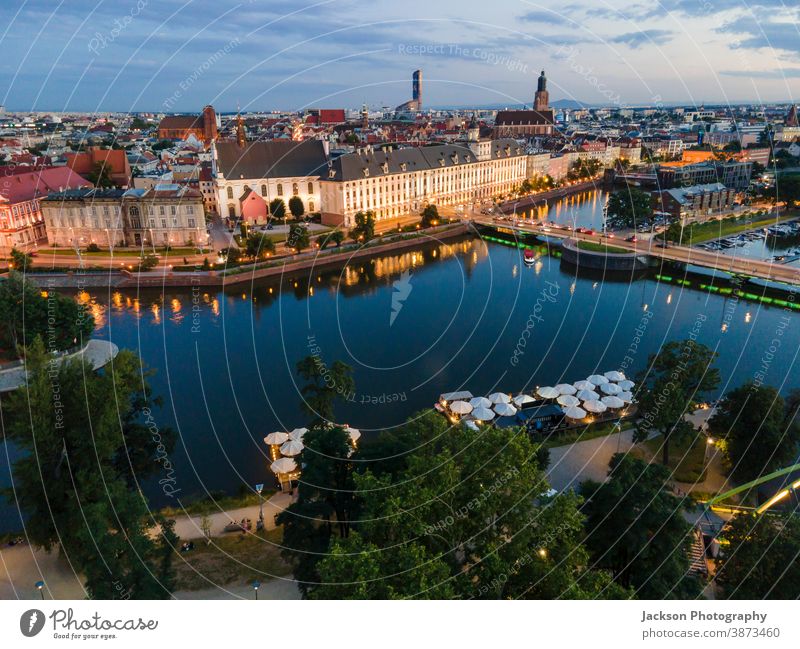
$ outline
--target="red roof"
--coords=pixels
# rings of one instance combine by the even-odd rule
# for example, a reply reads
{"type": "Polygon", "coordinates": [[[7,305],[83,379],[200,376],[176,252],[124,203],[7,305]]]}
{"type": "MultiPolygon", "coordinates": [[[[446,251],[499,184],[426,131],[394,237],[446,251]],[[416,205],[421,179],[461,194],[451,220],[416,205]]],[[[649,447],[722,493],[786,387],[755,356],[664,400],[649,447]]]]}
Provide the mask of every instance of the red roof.
{"type": "Polygon", "coordinates": [[[320,109],[319,114],[319,123],[324,124],[338,124],[346,122],[344,109],[320,109]]]}
{"type": "Polygon", "coordinates": [[[91,188],[92,184],[67,167],[53,167],[38,171],[8,176],[0,180],[0,196],[10,203],[18,203],[45,196],[50,193],[69,189],[85,187],[91,188]]]}

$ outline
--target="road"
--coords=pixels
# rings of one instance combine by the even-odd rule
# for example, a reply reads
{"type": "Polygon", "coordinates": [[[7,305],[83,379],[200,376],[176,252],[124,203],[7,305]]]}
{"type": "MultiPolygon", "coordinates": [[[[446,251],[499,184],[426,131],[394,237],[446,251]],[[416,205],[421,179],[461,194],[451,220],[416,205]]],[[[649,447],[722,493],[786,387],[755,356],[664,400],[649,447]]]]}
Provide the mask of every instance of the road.
{"type": "Polygon", "coordinates": [[[608,238],[600,234],[590,234],[550,227],[546,230],[539,224],[504,221],[495,221],[493,217],[474,216],[473,221],[478,224],[496,228],[507,228],[522,232],[561,238],[569,238],[596,243],[601,243],[628,250],[633,253],[645,254],[651,257],[701,266],[724,272],[740,273],[750,276],[793,284],[800,284],[800,268],[783,265],[769,261],[760,261],[749,258],[722,254],[719,252],[672,244],[665,248],[658,247],[652,241],[642,242],[628,242],[621,238],[608,238]]]}

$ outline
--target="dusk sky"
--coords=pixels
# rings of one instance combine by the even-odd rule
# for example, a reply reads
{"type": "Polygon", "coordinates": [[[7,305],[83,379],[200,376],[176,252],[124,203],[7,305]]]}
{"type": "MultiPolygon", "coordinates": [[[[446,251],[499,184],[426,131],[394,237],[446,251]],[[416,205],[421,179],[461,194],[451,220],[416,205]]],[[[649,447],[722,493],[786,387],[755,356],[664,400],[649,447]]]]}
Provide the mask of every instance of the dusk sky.
{"type": "Polygon", "coordinates": [[[197,111],[208,102],[223,110],[300,109],[306,107],[394,106],[410,98],[412,70],[423,68],[425,106],[511,104],[531,101],[540,69],[547,70],[551,100],[575,99],[592,104],[625,105],[672,103],[770,102],[796,100],[800,92],[800,9],[796,1],[762,0],[753,5],[739,0],[664,0],[660,2],[601,1],[569,2],[553,13],[552,3],[506,0],[476,3],[422,0],[387,1],[339,0],[320,1],[246,0],[235,4],[213,0],[4,0],[0,6],[3,95],[0,100],[10,110],[76,111],[145,110],[197,111]]]}

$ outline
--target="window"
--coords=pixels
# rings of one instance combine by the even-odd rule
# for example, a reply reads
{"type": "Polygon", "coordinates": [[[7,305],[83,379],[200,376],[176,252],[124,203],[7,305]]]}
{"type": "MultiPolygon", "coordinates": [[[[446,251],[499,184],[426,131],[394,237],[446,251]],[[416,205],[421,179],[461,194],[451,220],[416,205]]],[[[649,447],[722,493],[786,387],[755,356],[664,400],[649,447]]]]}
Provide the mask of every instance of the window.
{"type": "Polygon", "coordinates": [[[277,186],[277,195],[279,196],[283,196],[283,187],[281,183],[280,182],[277,186]]]}
{"type": "Polygon", "coordinates": [[[191,215],[194,213],[194,209],[192,205],[188,205],[187,207],[186,205],[186,213],[190,215],[191,215]]]}
{"type": "Polygon", "coordinates": [[[313,194],[314,192],[314,187],[313,182],[309,182],[307,188],[307,190],[309,194],[313,194]]]}
{"type": "Polygon", "coordinates": [[[230,199],[228,200],[233,199],[233,191],[232,187],[228,186],[227,189],[227,198],[230,199]]]}
{"type": "Polygon", "coordinates": [[[155,226],[155,219],[151,218],[149,220],[149,226],[150,228],[154,228],[155,226]]]}
{"type": "Polygon", "coordinates": [[[159,214],[163,216],[166,212],[165,211],[165,207],[164,205],[160,205],[159,208],[159,214]]]}
{"type": "Polygon", "coordinates": [[[293,195],[296,196],[299,194],[299,188],[298,183],[293,183],[293,195]]]}
{"type": "Polygon", "coordinates": [[[177,211],[176,206],[172,205],[174,206],[170,206],[170,212],[172,216],[176,215],[177,211]]]}
{"type": "Polygon", "coordinates": [[[188,221],[188,227],[193,228],[195,227],[195,219],[193,218],[189,218],[188,221]]]}
{"type": "Polygon", "coordinates": [[[229,218],[234,218],[236,215],[235,205],[229,203],[228,208],[229,218]]]}
{"type": "Polygon", "coordinates": [[[262,184],[261,187],[261,193],[262,197],[266,197],[268,195],[267,192],[267,186],[266,184],[262,184]]]}
{"type": "Polygon", "coordinates": [[[165,219],[161,219],[161,227],[164,229],[168,228],[167,227],[167,220],[165,219]]]}
{"type": "MultiPolygon", "coordinates": [[[[139,211],[138,207],[132,205],[129,209],[129,213],[131,217],[138,217],[139,215],[139,211]]],[[[92,213],[94,214],[94,209],[92,209],[92,213]]]]}
{"type": "Polygon", "coordinates": [[[314,212],[314,203],[313,201],[309,201],[308,206],[309,212],[314,212]]]}

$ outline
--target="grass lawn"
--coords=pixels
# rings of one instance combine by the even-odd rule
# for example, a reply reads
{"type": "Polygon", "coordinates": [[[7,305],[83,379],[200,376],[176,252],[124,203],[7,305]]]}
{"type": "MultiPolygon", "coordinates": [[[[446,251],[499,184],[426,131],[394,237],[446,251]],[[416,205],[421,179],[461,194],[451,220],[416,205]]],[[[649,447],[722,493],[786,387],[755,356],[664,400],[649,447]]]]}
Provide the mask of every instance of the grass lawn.
{"type": "MultiPolygon", "coordinates": [[[[204,498],[192,501],[187,503],[183,503],[183,508],[166,507],[161,510],[162,514],[168,517],[174,517],[186,514],[191,515],[200,515],[236,509],[249,506],[258,505],[259,501],[259,496],[255,493],[248,493],[243,495],[229,496],[222,496],[213,498],[204,498]]],[[[266,502],[275,492],[266,489],[262,494],[262,498],[266,502]]]]}
{"type": "Polygon", "coordinates": [[[768,227],[778,222],[796,218],[798,213],[785,213],[777,219],[773,216],[751,217],[739,217],[710,221],[705,223],[691,225],[683,230],[682,241],[683,245],[691,245],[719,238],[723,238],[731,235],[758,228],[768,227]]]}
{"type": "MultiPolygon", "coordinates": [[[[175,247],[166,253],[164,248],[156,248],[156,253],[162,257],[169,256],[185,256],[197,254],[206,254],[210,249],[204,248],[202,253],[198,253],[198,249],[189,247],[175,247]]],[[[62,256],[77,257],[75,249],[71,248],[50,248],[40,250],[39,256],[43,257],[58,256],[62,256]]],[[[132,257],[139,258],[142,254],[142,250],[138,249],[116,249],[112,252],[114,257],[132,257]]],[[[112,256],[108,249],[102,249],[98,252],[89,252],[81,250],[81,257],[107,257],[112,256]]],[[[144,248],[144,254],[152,253],[152,249],[144,248]]]]}
{"type": "Polygon", "coordinates": [[[602,437],[627,429],[626,421],[621,422],[621,428],[617,428],[616,424],[612,422],[608,422],[596,424],[589,424],[585,426],[571,429],[568,431],[550,437],[544,442],[544,446],[548,448],[553,448],[570,445],[576,443],[602,437]]]}
{"type": "Polygon", "coordinates": [[[213,537],[209,545],[202,539],[194,539],[194,550],[184,553],[173,563],[176,567],[176,590],[198,590],[214,586],[255,580],[266,581],[271,576],[289,576],[292,568],[283,560],[280,554],[283,533],[282,528],[273,530],[251,534],[232,533],[225,536],[213,537]]]}
{"type": "MultiPolygon", "coordinates": [[[[703,482],[705,478],[705,465],[706,443],[704,437],[698,437],[692,441],[680,443],[670,442],[670,455],[669,468],[675,481],[688,483],[703,482]]],[[[662,454],[663,435],[641,443],[644,451],[643,455],[652,456],[654,460],[660,462],[662,454]]]]}
{"type": "Polygon", "coordinates": [[[579,249],[591,252],[595,252],[615,254],[632,254],[632,251],[626,249],[593,242],[589,241],[579,240],[577,246],[579,249]]]}

